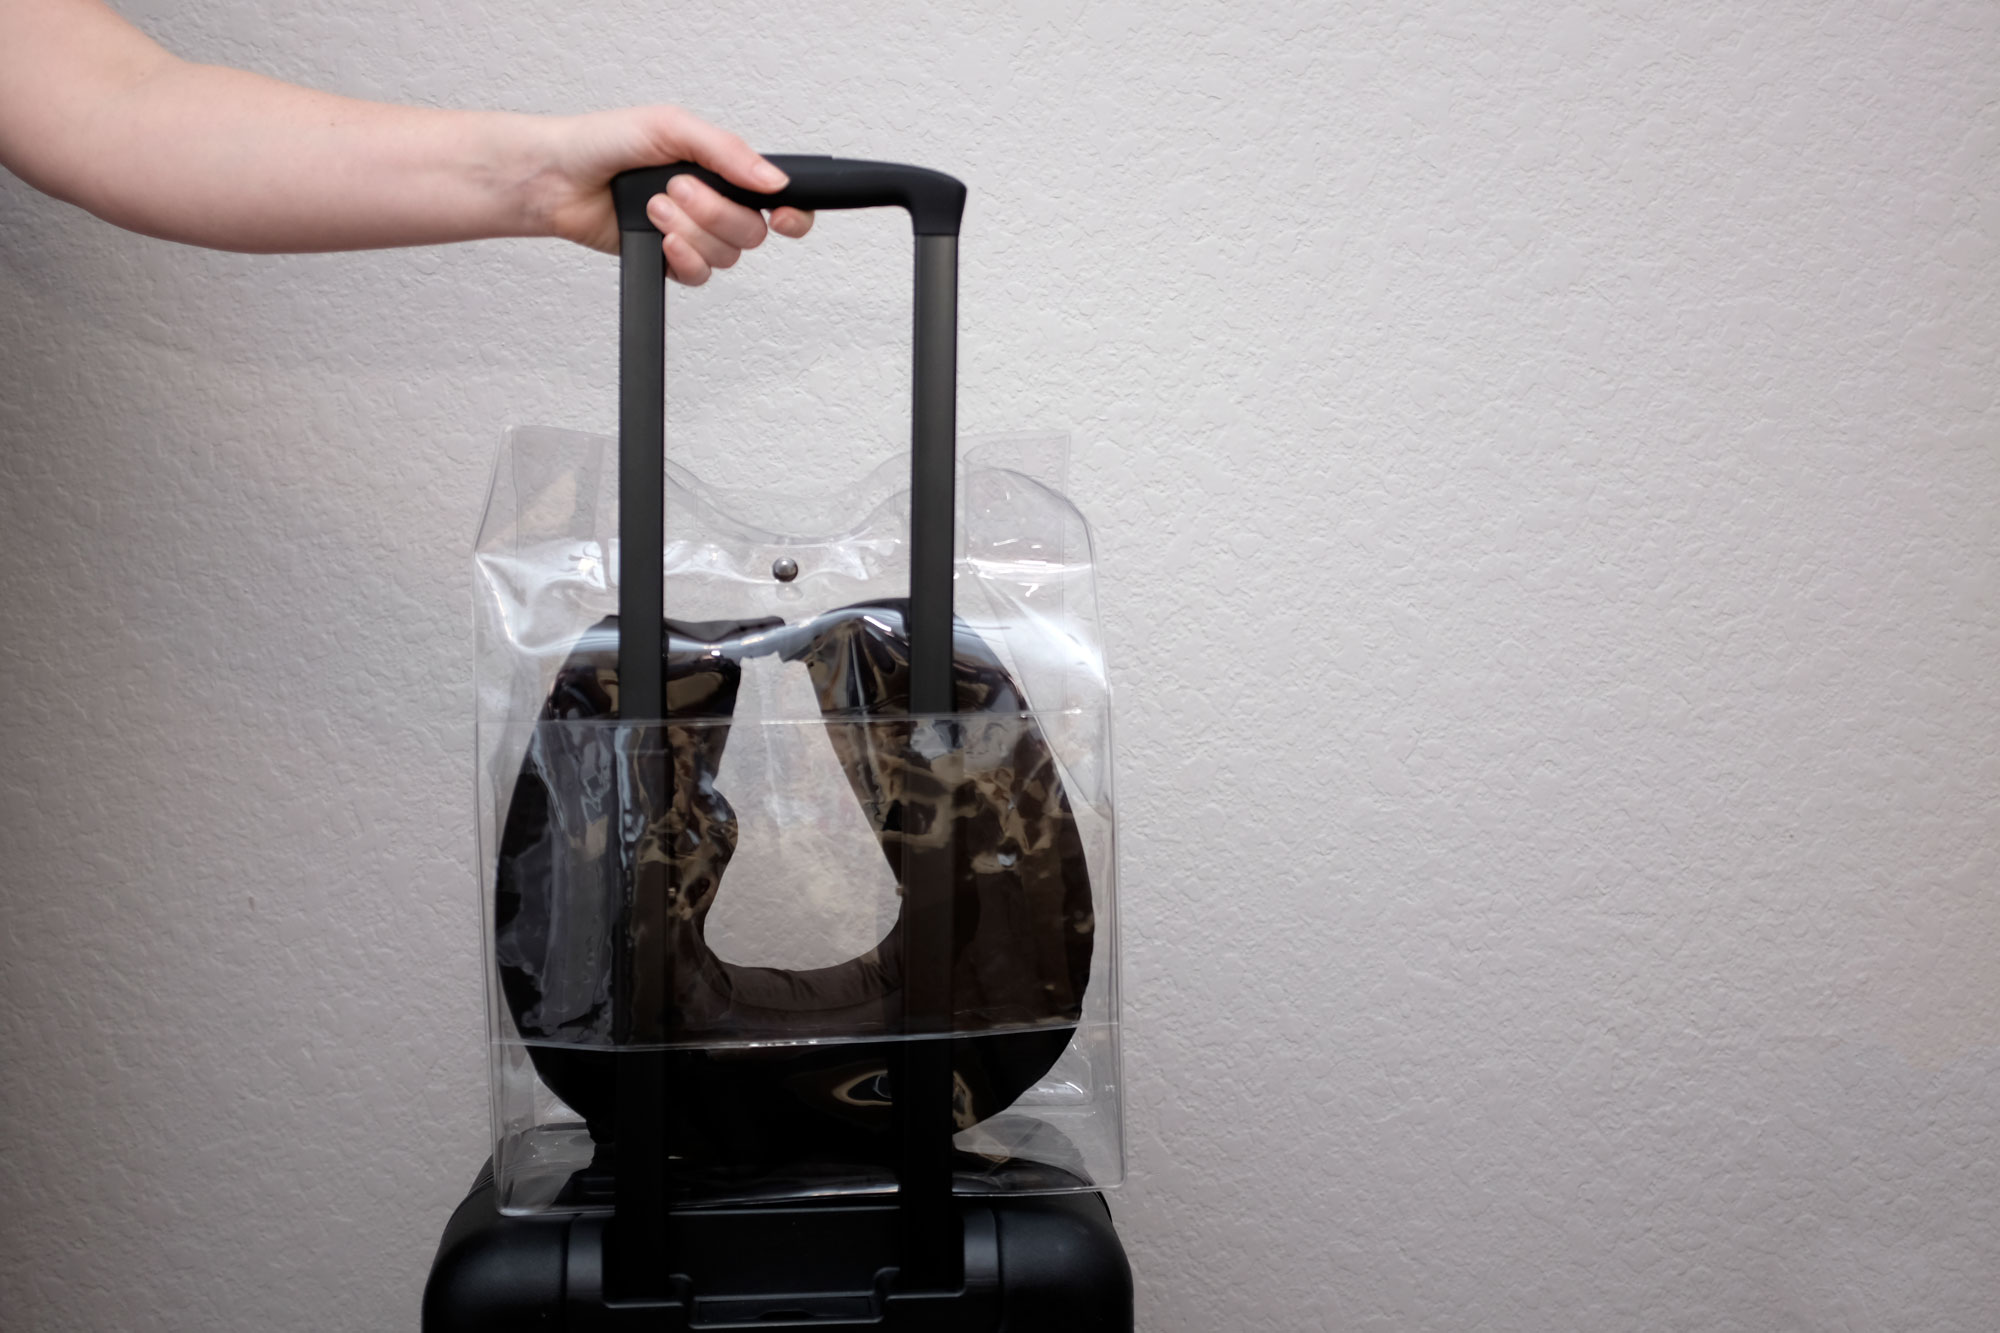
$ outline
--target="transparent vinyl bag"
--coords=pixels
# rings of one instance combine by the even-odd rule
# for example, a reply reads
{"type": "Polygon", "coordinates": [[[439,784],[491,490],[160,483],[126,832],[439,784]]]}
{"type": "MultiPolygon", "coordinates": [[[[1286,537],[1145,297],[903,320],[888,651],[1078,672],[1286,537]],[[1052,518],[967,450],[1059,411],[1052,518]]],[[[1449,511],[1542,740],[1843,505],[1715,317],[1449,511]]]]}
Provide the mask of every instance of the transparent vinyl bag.
{"type": "Polygon", "coordinates": [[[616,440],[531,427],[506,436],[476,551],[479,828],[485,914],[496,1172],[503,1208],[514,1213],[595,1203],[593,1161],[614,1138],[612,1065],[623,1050],[667,1053],[667,1145],[676,1189],[697,1202],[893,1190],[898,1054],[913,1040],[950,1043],[955,1186],[960,1192],[1099,1189],[1122,1179],[1109,716],[1086,524],[1059,492],[1067,446],[1060,436],[1012,436],[962,445],[957,490],[952,713],[911,716],[908,704],[908,457],[892,458],[853,486],[805,497],[721,492],[669,463],[665,483],[666,720],[628,724],[617,719],[616,440]],[[913,942],[948,953],[946,1007],[919,1024],[905,1008],[905,876],[949,886],[950,935],[913,942]]]}

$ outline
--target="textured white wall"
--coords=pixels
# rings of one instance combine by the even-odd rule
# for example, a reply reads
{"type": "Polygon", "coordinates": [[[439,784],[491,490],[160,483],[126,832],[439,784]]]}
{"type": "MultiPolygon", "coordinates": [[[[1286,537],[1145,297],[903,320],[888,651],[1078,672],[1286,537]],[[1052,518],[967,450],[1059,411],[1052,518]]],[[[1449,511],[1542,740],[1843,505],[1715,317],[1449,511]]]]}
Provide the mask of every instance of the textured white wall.
{"type": "MultiPolygon", "coordinates": [[[[962,425],[1075,429],[1074,492],[1097,523],[1120,722],[1132,1183],[1115,1201],[1149,1330],[1991,1329],[2000,1289],[2000,12],[1984,0],[1529,4],[643,5],[143,1],[127,9],[179,50],[367,96],[546,110],[675,98],[739,127],[760,146],[914,159],[968,179],[962,425]]],[[[550,243],[287,259],[200,254],[122,234],[0,180],[0,695],[0,1324],[10,1330],[407,1330],[433,1243],[485,1146],[471,812],[467,548],[503,424],[613,424],[612,265],[550,243]]],[[[675,445],[700,468],[741,481],[819,444],[829,476],[869,463],[901,428],[907,252],[893,218],[829,217],[811,244],[773,250],[675,308],[675,445]]]]}

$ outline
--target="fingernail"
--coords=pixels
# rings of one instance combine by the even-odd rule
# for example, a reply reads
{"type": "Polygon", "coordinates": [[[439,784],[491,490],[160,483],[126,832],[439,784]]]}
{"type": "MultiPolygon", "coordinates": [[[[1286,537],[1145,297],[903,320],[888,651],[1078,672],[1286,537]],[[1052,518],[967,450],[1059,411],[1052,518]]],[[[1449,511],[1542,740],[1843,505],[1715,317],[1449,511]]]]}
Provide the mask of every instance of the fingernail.
{"type": "Polygon", "coordinates": [[[755,173],[757,180],[769,190],[776,190],[788,184],[788,177],[772,163],[763,160],[755,173]]]}

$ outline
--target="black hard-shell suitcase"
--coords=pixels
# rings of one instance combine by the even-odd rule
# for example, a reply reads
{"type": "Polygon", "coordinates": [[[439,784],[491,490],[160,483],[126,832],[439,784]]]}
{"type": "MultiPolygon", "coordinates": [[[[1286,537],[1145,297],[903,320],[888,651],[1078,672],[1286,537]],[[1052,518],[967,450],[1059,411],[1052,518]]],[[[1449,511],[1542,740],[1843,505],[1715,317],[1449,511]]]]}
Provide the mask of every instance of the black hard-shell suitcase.
{"type": "MultiPolygon", "coordinates": [[[[422,1308],[425,1333],[509,1333],[513,1330],[878,1329],[931,1333],[1129,1333],[1133,1326],[1131,1272],[1100,1194],[952,1196],[950,1041],[907,1041],[899,1065],[897,1192],[893,1196],[678,1207],[661,1135],[676,1052],[623,1050],[615,1058],[615,1151],[600,1154],[592,1208],[556,1214],[502,1216],[489,1167],[451,1219],[433,1265],[422,1308]]],[[[644,208],[675,174],[694,173],[725,195],[755,208],[829,209],[898,206],[909,212],[916,243],[909,603],[910,713],[947,713],[953,708],[952,523],[955,482],[957,241],[966,189],[953,178],[917,167],[820,157],[774,156],[792,183],[775,195],[749,193],[687,163],[624,173],[613,184],[621,232],[620,549],[656,552],[665,537],[660,479],[664,461],[664,275],[660,239],[644,208]]],[[[638,559],[620,571],[620,721],[662,718],[662,571],[657,559],[638,559]]],[[[950,908],[912,890],[904,908],[911,996],[949,995],[948,958],[951,928],[950,908]]],[[[910,1000],[912,1030],[925,1031],[921,998],[910,1000]]],[[[949,1010],[940,1002],[932,1031],[949,1028],[949,1010]]]]}
{"type": "Polygon", "coordinates": [[[870,1329],[939,1333],[1129,1333],[1134,1325],[1129,1267],[1102,1196],[1088,1193],[956,1201],[955,1213],[963,1238],[962,1277],[955,1286],[920,1289],[903,1283],[897,1266],[899,1211],[892,1202],[698,1209],[669,1215],[666,1291],[623,1301],[606,1295],[606,1230],[611,1212],[509,1218],[498,1214],[489,1170],[453,1216],[442,1241],[423,1300],[424,1333],[498,1333],[726,1329],[870,1329]]]}

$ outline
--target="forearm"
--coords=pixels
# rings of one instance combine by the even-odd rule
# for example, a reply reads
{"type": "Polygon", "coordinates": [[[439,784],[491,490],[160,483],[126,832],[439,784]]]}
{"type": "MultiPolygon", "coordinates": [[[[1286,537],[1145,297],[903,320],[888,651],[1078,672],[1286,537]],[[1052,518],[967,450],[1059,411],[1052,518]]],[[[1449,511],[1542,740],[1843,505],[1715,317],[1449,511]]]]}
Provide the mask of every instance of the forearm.
{"type": "Polygon", "coordinates": [[[535,119],[501,113],[438,111],[373,104],[299,88],[240,71],[169,60],[150,75],[109,98],[50,155],[51,167],[36,184],[120,226],[177,241],[219,248],[271,252],[427,244],[533,232],[532,188],[538,169],[535,119]]]}
{"type": "Polygon", "coordinates": [[[242,71],[190,63],[174,57],[100,4],[10,2],[1,16],[0,75],[0,161],[38,187],[126,228],[198,245],[257,251],[318,250],[433,243],[547,230],[535,207],[535,182],[548,166],[548,125],[535,117],[388,106],[300,88],[242,71]]]}

